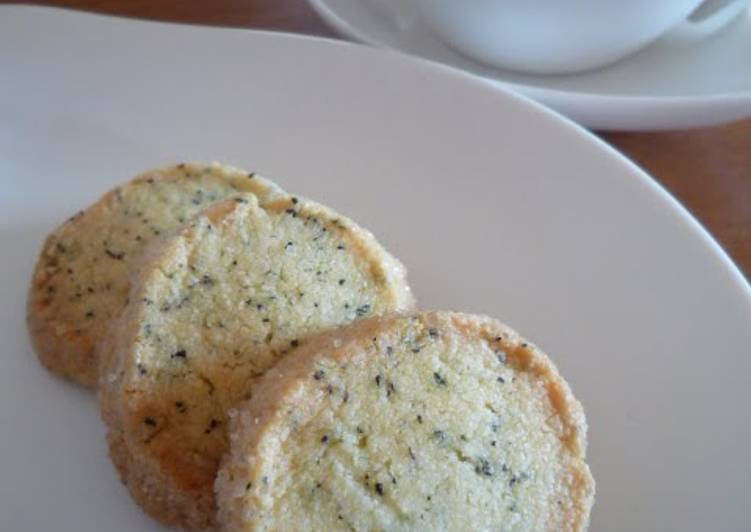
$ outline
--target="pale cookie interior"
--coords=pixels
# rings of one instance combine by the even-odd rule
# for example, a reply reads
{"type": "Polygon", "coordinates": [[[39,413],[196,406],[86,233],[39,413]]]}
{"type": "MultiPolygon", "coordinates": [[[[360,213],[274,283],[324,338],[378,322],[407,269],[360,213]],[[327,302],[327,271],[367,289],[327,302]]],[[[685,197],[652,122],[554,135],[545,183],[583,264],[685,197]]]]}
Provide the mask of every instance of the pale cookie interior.
{"type": "Polygon", "coordinates": [[[257,397],[243,408],[235,425],[233,449],[218,480],[222,519],[228,530],[580,530],[586,525],[593,489],[591,475],[583,460],[586,425],[580,407],[549,361],[505,327],[448,315],[426,315],[359,326],[356,339],[349,333],[318,344],[314,354],[294,356],[267,375],[257,397]]]}
{"type": "MultiPolygon", "coordinates": [[[[161,245],[146,268],[122,325],[127,331],[111,367],[106,371],[103,396],[104,412],[116,429],[121,424],[126,449],[160,479],[163,490],[186,494],[186,501],[213,499],[213,484],[220,459],[227,447],[226,410],[252,394],[252,381],[283,355],[303,344],[309,335],[359,318],[412,307],[412,300],[401,265],[382,250],[373,237],[349,221],[316,204],[290,197],[260,208],[255,197],[246,195],[216,206],[176,237],[161,245]]],[[[196,510],[205,514],[213,511],[213,505],[196,510]]],[[[171,501],[177,513],[180,502],[171,501]]]]}
{"type": "Polygon", "coordinates": [[[265,199],[281,192],[273,184],[245,171],[219,165],[184,164],[150,172],[110,192],[88,209],[77,214],[55,231],[46,241],[35,272],[29,299],[29,322],[32,339],[41,359],[50,370],[92,387],[98,376],[97,344],[107,333],[111,320],[119,315],[128,299],[129,277],[142,252],[150,242],[171,232],[211,204],[245,191],[257,193],[265,199]]]}

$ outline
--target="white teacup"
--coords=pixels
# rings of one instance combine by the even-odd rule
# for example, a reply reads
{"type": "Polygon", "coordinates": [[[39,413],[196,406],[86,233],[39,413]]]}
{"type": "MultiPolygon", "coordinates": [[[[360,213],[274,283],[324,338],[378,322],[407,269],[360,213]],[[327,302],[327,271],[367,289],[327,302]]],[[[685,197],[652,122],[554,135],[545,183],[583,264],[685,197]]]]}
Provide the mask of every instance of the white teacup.
{"type": "Polygon", "coordinates": [[[704,36],[721,28],[742,11],[751,0],[416,0],[422,17],[439,37],[458,51],[479,61],[499,67],[534,73],[567,73],[597,68],[616,61],[638,50],[672,29],[684,36],[704,36]]]}

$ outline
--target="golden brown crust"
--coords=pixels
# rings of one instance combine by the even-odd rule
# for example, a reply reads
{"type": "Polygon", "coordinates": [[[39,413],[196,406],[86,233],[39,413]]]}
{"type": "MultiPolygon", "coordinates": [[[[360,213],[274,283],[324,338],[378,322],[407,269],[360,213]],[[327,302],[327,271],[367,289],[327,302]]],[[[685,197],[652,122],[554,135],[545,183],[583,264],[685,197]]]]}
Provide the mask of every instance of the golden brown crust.
{"type": "MultiPolygon", "coordinates": [[[[250,391],[247,381],[242,380],[242,390],[235,391],[239,375],[255,375],[260,369],[248,373],[241,360],[227,370],[222,367],[210,368],[212,363],[199,355],[192,357],[193,351],[203,352],[203,348],[188,349],[191,364],[195,364],[195,373],[183,375],[175,386],[162,383],[152,392],[143,367],[139,368],[139,358],[147,347],[139,333],[152,305],[144,302],[153,287],[163,282],[166,272],[177,263],[191,262],[197,254],[206,254],[201,231],[212,224],[211,235],[218,235],[237,222],[239,216],[253,216],[256,208],[252,200],[246,205],[231,200],[211,206],[191,224],[146,251],[133,281],[129,305],[117,324],[110,340],[104,344],[100,397],[103,417],[109,429],[110,452],[123,480],[136,500],[152,515],[164,523],[192,530],[207,530],[213,528],[215,512],[213,485],[220,458],[226,446],[225,413],[212,406],[212,422],[200,440],[186,432],[178,437],[177,422],[188,424],[174,408],[188,397],[201,404],[194,404],[186,417],[207,407],[201,401],[230,401],[235,393],[247,396],[250,391]],[[210,377],[212,385],[207,397],[206,383],[210,377]]],[[[389,310],[406,310],[413,307],[414,301],[407,285],[403,267],[380,247],[372,235],[327,208],[302,199],[287,197],[271,201],[261,207],[266,216],[279,220],[290,216],[297,220],[315,220],[316,227],[325,227],[343,244],[341,253],[352,258],[375,284],[383,287],[373,308],[389,310]]],[[[238,328],[225,316],[228,337],[243,337],[247,323],[238,328]]],[[[230,280],[218,267],[204,271],[220,285],[230,280]]],[[[304,345],[306,333],[277,329],[277,336],[293,335],[304,345]]],[[[198,344],[222,350],[204,337],[198,344]]],[[[287,329],[292,325],[293,315],[279,322],[287,329]]],[[[256,295],[235,296],[231,292],[225,297],[245,299],[256,295]]],[[[252,267],[241,260],[237,269],[252,267]]],[[[162,363],[158,358],[150,361],[156,366],[162,363]]],[[[233,308],[234,303],[225,301],[222,294],[222,301],[233,308]]],[[[257,252],[251,249],[246,257],[251,257],[257,252]]],[[[294,270],[286,273],[294,278],[294,270]]]]}
{"type": "MultiPolygon", "coordinates": [[[[183,201],[190,207],[182,209],[188,213],[200,209],[191,203],[197,198],[187,197],[188,192],[174,194],[162,204],[156,205],[141,219],[128,220],[122,214],[123,205],[128,204],[130,195],[137,196],[137,189],[149,186],[161,187],[174,183],[176,190],[183,183],[225,183],[224,189],[216,187],[226,197],[237,192],[255,193],[265,201],[282,194],[281,190],[269,181],[241,170],[216,164],[206,165],[189,163],[147,172],[129,182],[106,193],[96,202],[61,225],[47,237],[36,264],[27,298],[27,323],[32,344],[43,365],[54,373],[88,387],[95,387],[98,376],[97,344],[106,334],[110,322],[120,312],[128,295],[127,276],[141,249],[162,232],[172,230],[178,223],[167,216],[160,224],[160,208],[168,210],[183,201]],[[95,257],[91,243],[100,239],[124,238],[120,231],[134,237],[125,253],[121,248],[98,250],[95,257]]],[[[140,208],[136,200],[130,206],[134,212],[140,208]]]]}
{"type": "MultiPolygon", "coordinates": [[[[302,426],[320,416],[321,403],[327,400],[327,393],[321,393],[319,383],[310,378],[322,364],[344,367],[363,365],[362,352],[379,339],[383,333],[408,320],[419,319],[426,328],[434,328],[441,334],[450,328],[467,339],[481,337],[489,344],[506,353],[506,364],[530,375],[544,386],[551,405],[560,421],[552,423],[569,456],[566,463],[570,499],[567,504],[555,507],[545,530],[586,531],[594,498],[594,481],[585,460],[587,426],[582,408],[550,359],[538,349],[502,323],[485,317],[454,313],[429,312],[412,315],[394,315],[372,318],[323,334],[280,362],[260,379],[253,398],[239,405],[230,425],[231,449],[224,459],[215,485],[219,506],[219,519],[225,530],[256,530],[255,518],[269,503],[272,492],[262,490],[256,495],[255,487],[262,483],[260,478],[274,468],[268,463],[294,459],[289,456],[280,457],[275,455],[281,448],[277,438],[283,437],[285,450],[292,445],[287,415],[293,411],[296,416],[295,426],[302,426]],[[248,499],[248,489],[253,489],[253,496],[248,499]]],[[[362,366],[368,374],[372,370],[362,366]]],[[[292,488],[285,483],[285,491],[292,488]]],[[[465,524],[471,529],[471,520],[465,524]]]]}

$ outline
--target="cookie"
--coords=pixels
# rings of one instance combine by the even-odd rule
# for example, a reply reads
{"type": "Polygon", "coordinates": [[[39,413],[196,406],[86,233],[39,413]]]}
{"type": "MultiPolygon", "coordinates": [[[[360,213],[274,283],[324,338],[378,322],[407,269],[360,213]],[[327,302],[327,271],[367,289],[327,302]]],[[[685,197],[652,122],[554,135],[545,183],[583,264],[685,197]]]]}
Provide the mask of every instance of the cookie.
{"type": "Polygon", "coordinates": [[[372,318],[318,337],[283,360],[257,383],[253,397],[230,413],[231,450],[223,462],[216,484],[220,524],[228,531],[287,530],[455,530],[576,531],[586,529],[594,492],[594,482],[585,460],[586,424],[582,408],[547,356],[507,327],[489,318],[447,313],[422,313],[413,315],[372,318]]]}
{"type": "Polygon", "coordinates": [[[96,385],[99,372],[98,367],[97,346],[107,332],[111,320],[121,312],[127,300],[129,288],[129,275],[143,250],[150,242],[177,227],[212,203],[243,192],[255,193],[264,201],[284,194],[276,185],[252,173],[220,165],[182,164],[177,166],[151,171],[109,192],[87,209],[78,213],[55,230],[45,241],[34,271],[27,304],[27,320],[31,341],[40,360],[52,372],[89,387],[96,385]]]}
{"type": "Polygon", "coordinates": [[[100,390],[100,398],[113,460],[129,490],[146,511],[164,523],[192,530],[203,530],[215,527],[214,481],[221,457],[228,447],[227,412],[235,403],[253,396],[253,382],[275,362],[304,345],[312,334],[365,317],[412,308],[413,302],[402,265],[383,250],[372,235],[340,215],[310,201],[288,197],[261,205],[253,195],[238,197],[213,206],[182,230],[147,251],[131,292],[130,302],[107,343],[100,390]]]}

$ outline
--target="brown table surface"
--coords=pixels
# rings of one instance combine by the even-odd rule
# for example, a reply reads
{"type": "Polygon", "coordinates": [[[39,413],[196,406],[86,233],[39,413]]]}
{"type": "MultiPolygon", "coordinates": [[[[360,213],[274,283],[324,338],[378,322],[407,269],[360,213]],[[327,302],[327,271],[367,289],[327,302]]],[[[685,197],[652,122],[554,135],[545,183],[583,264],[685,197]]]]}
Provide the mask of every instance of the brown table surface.
{"type": "MultiPolygon", "coordinates": [[[[734,259],[747,278],[751,278],[751,118],[724,126],[692,130],[636,133],[616,132],[600,133],[601,137],[634,160],[668,189],[707,227],[734,259]]],[[[331,37],[338,37],[303,0],[47,0],[40,3],[135,17],[180,22],[289,31],[331,37]]]]}

